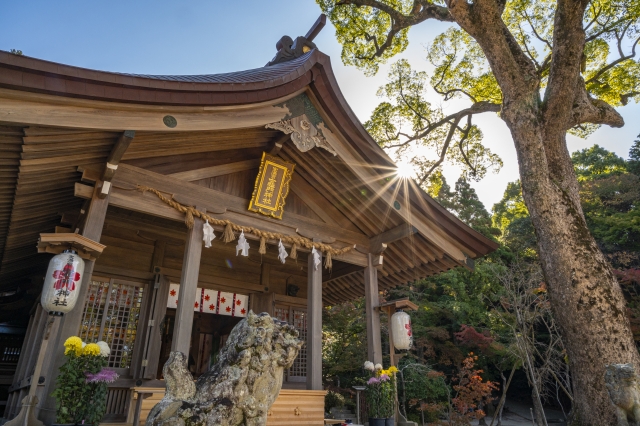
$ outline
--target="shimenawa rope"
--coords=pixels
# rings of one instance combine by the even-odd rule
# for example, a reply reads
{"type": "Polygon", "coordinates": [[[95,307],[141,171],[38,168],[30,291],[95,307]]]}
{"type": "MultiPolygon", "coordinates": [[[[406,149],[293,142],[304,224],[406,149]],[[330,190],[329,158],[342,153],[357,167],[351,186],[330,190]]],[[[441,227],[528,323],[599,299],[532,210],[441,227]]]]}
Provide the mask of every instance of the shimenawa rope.
{"type": "Polygon", "coordinates": [[[226,219],[217,219],[199,211],[193,207],[184,205],[173,200],[165,196],[159,191],[153,188],[141,185],[137,185],[137,189],[142,192],[150,192],[154,194],[163,202],[178,211],[185,214],[185,223],[188,228],[192,230],[194,223],[194,218],[197,217],[203,220],[208,220],[211,225],[224,226],[222,241],[226,243],[233,241],[236,237],[234,232],[242,232],[249,233],[260,238],[259,254],[266,254],[266,240],[277,240],[281,239],[283,243],[292,245],[289,256],[291,259],[297,259],[297,251],[298,247],[303,247],[310,250],[314,247],[325,254],[325,261],[324,266],[328,269],[332,269],[332,256],[338,256],[351,251],[353,247],[346,247],[339,249],[334,248],[326,244],[313,241],[307,238],[265,231],[256,228],[237,225],[226,219]]]}

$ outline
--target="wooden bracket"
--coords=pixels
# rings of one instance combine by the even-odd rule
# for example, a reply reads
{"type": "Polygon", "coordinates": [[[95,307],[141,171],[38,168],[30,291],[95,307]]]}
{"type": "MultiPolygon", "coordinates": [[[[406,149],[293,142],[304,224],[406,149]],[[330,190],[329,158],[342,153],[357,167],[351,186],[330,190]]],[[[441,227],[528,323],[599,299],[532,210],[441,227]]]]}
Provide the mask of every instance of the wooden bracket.
{"type": "Polygon", "coordinates": [[[106,246],[96,242],[77,233],[41,233],[37,247],[39,253],[47,253],[58,254],[69,248],[76,250],[81,258],[89,260],[95,260],[102,252],[106,246]]]}
{"type": "Polygon", "coordinates": [[[410,236],[417,233],[417,229],[413,226],[409,224],[403,224],[382,233],[370,239],[370,253],[375,254],[380,254],[385,250],[387,245],[393,242],[410,236]]]}
{"type": "Polygon", "coordinates": [[[109,194],[111,187],[111,181],[117,170],[119,163],[129,146],[135,135],[135,131],[127,130],[120,135],[108,158],[102,176],[102,185],[99,194],[98,193],[99,198],[104,198],[109,194]]]}
{"type": "Polygon", "coordinates": [[[270,146],[268,153],[274,156],[278,155],[284,144],[285,143],[290,139],[290,135],[286,134],[271,143],[270,146]]]}

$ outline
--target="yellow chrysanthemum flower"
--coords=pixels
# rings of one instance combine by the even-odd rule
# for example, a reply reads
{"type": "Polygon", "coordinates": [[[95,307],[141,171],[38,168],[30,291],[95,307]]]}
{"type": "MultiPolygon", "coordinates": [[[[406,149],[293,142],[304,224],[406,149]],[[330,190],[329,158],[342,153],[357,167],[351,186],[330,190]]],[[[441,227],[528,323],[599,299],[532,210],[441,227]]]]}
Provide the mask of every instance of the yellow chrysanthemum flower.
{"type": "Polygon", "coordinates": [[[65,350],[65,355],[71,352],[75,352],[77,356],[78,355],[82,352],[82,341],[79,337],[75,336],[71,336],[66,340],[64,344],[65,350]]]}
{"type": "Polygon", "coordinates": [[[398,372],[398,370],[395,366],[391,366],[388,370],[389,373],[394,373],[398,372]]]}
{"type": "Polygon", "coordinates": [[[93,343],[89,343],[84,347],[83,351],[83,355],[94,355],[92,356],[100,355],[100,348],[97,344],[93,343]]]}

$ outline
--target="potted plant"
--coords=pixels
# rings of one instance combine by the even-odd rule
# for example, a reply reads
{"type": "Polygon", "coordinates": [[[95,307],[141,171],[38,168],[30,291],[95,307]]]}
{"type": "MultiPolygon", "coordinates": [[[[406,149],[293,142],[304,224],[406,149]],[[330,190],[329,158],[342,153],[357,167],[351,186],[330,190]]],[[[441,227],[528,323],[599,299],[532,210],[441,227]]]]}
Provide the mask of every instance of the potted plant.
{"type": "Polygon", "coordinates": [[[64,344],[66,361],[60,369],[56,384],[56,388],[52,395],[56,400],[56,418],[57,424],[88,425],[97,425],[105,414],[108,384],[114,382],[118,376],[115,371],[106,368],[110,349],[107,343],[103,342],[85,344],[79,337],[73,336],[66,340],[64,344]]]}
{"type": "Polygon", "coordinates": [[[369,371],[370,377],[366,383],[365,396],[367,401],[369,418],[369,426],[393,426],[394,422],[394,417],[396,394],[395,374],[398,370],[393,366],[385,371],[379,363],[375,365],[368,360],[364,365],[365,370],[369,371]]]}

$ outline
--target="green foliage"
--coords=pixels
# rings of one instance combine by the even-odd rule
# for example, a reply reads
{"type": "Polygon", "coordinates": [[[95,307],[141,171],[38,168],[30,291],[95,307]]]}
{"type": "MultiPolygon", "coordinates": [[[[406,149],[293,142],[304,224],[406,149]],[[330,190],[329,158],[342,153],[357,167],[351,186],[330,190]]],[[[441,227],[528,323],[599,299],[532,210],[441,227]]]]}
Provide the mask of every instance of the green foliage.
{"type": "Polygon", "coordinates": [[[610,152],[596,144],[589,148],[574,152],[571,156],[575,171],[580,181],[602,178],[610,175],[622,173],[626,171],[626,167],[625,160],[619,157],[615,153],[610,152]]]}
{"type": "MultiPolygon", "coordinates": [[[[355,5],[346,3],[338,8],[334,0],[316,0],[322,10],[329,18],[336,28],[336,35],[337,39],[343,47],[341,59],[347,65],[353,65],[361,69],[369,76],[377,73],[380,63],[384,63],[390,58],[404,51],[408,45],[408,29],[401,30],[393,35],[383,51],[379,50],[384,45],[392,25],[392,19],[388,14],[378,9],[366,6],[359,7],[355,5]]],[[[383,0],[384,3],[401,12],[409,12],[414,1],[402,0],[383,0]]]]}
{"type": "MultiPolygon", "coordinates": [[[[365,123],[365,127],[375,140],[384,148],[391,149],[395,158],[413,163],[421,184],[440,173],[444,164],[451,164],[460,167],[465,178],[479,180],[491,171],[498,172],[502,166],[502,160],[482,144],[482,133],[478,127],[472,124],[470,118],[465,120],[466,125],[462,124],[462,117],[451,117],[444,114],[441,106],[435,107],[426,101],[427,73],[413,71],[406,60],[400,60],[391,66],[388,83],[378,90],[378,95],[385,100],[375,108],[370,119],[365,123]],[[438,156],[433,156],[434,151],[438,156]]],[[[484,100],[484,95],[472,91],[475,95],[484,100]]],[[[455,96],[459,92],[453,91],[450,96],[455,96]]]]}
{"type": "Polygon", "coordinates": [[[335,377],[339,377],[342,387],[349,387],[354,378],[361,374],[361,367],[367,355],[365,310],[363,298],[355,301],[329,307],[323,310],[323,376],[326,381],[333,381],[335,377]]]}
{"type": "Polygon", "coordinates": [[[325,396],[325,411],[328,412],[333,408],[339,408],[344,407],[345,403],[345,398],[340,393],[333,391],[328,391],[325,396]]]}
{"type": "Polygon", "coordinates": [[[492,219],[494,226],[498,227],[502,233],[501,242],[506,246],[514,253],[521,257],[529,259],[533,259],[537,258],[537,242],[533,225],[523,198],[519,179],[518,181],[508,183],[502,198],[498,203],[494,204],[492,211],[493,214],[492,219]]]}
{"type": "MultiPolygon", "coordinates": [[[[629,171],[635,171],[640,142],[636,141],[631,149],[629,162],[597,145],[572,153],[572,160],[579,180],[581,204],[589,230],[602,250],[616,268],[640,267],[640,176],[629,171]]],[[[501,229],[502,233],[501,241],[517,254],[526,257],[536,257],[537,248],[534,230],[523,199],[519,181],[508,183],[502,200],[493,206],[493,224],[501,229]]]]}
{"type": "Polygon", "coordinates": [[[366,385],[365,394],[370,418],[391,418],[394,414],[396,395],[396,378],[395,373],[387,370],[372,371],[366,385]]]}
{"type": "Polygon", "coordinates": [[[493,226],[491,216],[479,199],[475,191],[464,177],[460,177],[455,185],[455,190],[452,192],[444,179],[441,187],[435,199],[443,206],[456,214],[458,218],[477,231],[490,238],[498,236],[501,234],[500,230],[493,226]]]}
{"type": "Polygon", "coordinates": [[[21,56],[23,55],[23,52],[20,50],[14,49],[10,49],[10,53],[21,56]]]}
{"type": "Polygon", "coordinates": [[[638,139],[635,140],[630,150],[629,155],[629,159],[627,162],[627,168],[629,172],[634,174],[640,176],[640,135],[638,135],[638,139]]]}
{"type": "Polygon", "coordinates": [[[497,82],[489,67],[484,54],[477,43],[467,33],[460,29],[452,27],[435,38],[433,42],[428,49],[427,60],[436,68],[430,80],[431,87],[448,100],[454,98],[468,98],[476,102],[489,102],[498,104],[502,102],[502,94],[497,82]]]}
{"type": "MultiPolygon", "coordinates": [[[[482,131],[471,122],[475,114],[500,111],[502,92],[484,53],[491,48],[482,47],[463,29],[454,24],[432,40],[426,40],[427,59],[435,68],[430,76],[423,72],[413,72],[407,60],[400,60],[391,67],[388,84],[380,88],[379,95],[384,98],[367,123],[367,128],[378,143],[396,157],[414,163],[420,184],[432,184],[428,178],[440,171],[443,163],[459,165],[467,178],[481,180],[488,171],[499,170],[502,165],[501,159],[482,144],[482,131]],[[462,109],[457,113],[444,114],[446,107],[443,103],[457,98],[462,100],[462,109]],[[429,85],[439,98],[428,102],[427,91],[429,85]]],[[[377,73],[380,66],[406,49],[409,42],[408,31],[413,26],[423,24],[432,19],[453,23],[446,1],[385,0],[315,0],[336,27],[336,36],[342,47],[342,61],[348,65],[354,65],[369,75],[377,73]]],[[[640,101],[640,63],[636,53],[640,32],[640,0],[594,0],[589,3],[583,21],[586,37],[581,68],[584,86],[591,97],[616,107],[640,101]]],[[[501,22],[490,25],[505,25],[515,42],[512,48],[528,58],[520,65],[535,68],[540,88],[546,88],[553,57],[556,4],[557,0],[513,0],[506,3],[501,22]]],[[[585,139],[600,126],[586,122],[577,124],[570,132],[585,139]]]]}
{"type": "Polygon", "coordinates": [[[107,359],[99,355],[78,355],[73,351],[69,351],[66,355],[66,361],[60,369],[56,384],[56,388],[52,394],[56,401],[56,407],[57,423],[62,424],[78,424],[83,423],[97,425],[103,417],[106,410],[107,383],[87,383],[87,377],[85,373],[97,374],[107,363],[107,359]]]}
{"type": "Polygon", "coordinates": [[[400,361],[399,370],[402,372],[405,397],[408,401],[415,400],[434,403],[447,401],[450,390],[441,374],[437,374],[431,367],[420,363],[409,357],[405,357],[400,361]]]}

